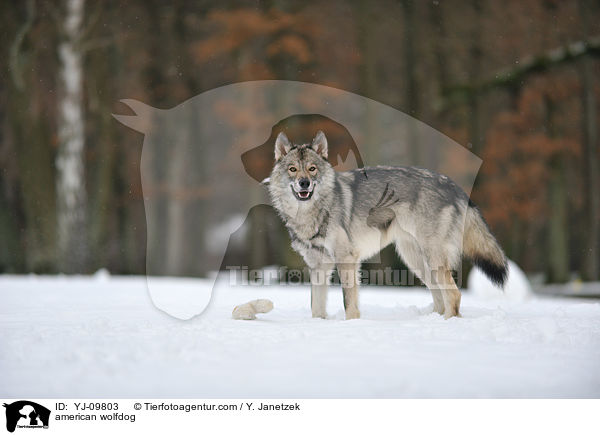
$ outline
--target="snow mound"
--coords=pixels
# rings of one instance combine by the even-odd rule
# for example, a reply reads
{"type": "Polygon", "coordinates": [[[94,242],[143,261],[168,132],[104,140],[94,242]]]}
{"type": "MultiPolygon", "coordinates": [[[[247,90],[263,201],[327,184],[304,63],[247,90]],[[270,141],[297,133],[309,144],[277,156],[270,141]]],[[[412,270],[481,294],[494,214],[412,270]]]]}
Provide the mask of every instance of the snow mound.
{"type": "Polygon", "coordinates": [[[110,273],[107,269],[103,268],[102,268],[98,270],[93,274],[94,279],[101,282],[107,282],[110,278],[111,277],[110,273]]]}
{"type": "Polygon", "coordinates": [[[498,299],[514,301],[523,301],[529,299],[533,294],[530,283],[523,271],[519,268],[517,264],[508,259],[508,277],[503,290],[494,285],[483,273],[479,268],[473,268],[469,274],[467,283],[469,292],[474,295],[482,299],[498,299]]]}

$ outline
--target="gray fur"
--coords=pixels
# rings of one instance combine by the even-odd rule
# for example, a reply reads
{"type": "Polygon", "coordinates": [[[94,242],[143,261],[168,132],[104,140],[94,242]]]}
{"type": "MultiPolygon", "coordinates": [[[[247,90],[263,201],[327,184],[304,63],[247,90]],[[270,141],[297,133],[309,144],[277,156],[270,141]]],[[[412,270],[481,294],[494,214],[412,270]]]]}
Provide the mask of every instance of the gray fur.
{"type": "Polygon", "coordinates": [[[463,233],[465,242],[464,255],[470,258],[498,283],[502,284],[506,276],[506,260],[504,254],[479,213],[470,202],[464,191],[447,177],[422,168],[380,166],[336,173],[327,160],[327,142],[324,134],[320,131],[310,145],[292,145],[283,132],[277,137],[276,160],[268,186],[272,202],[289,231],[293,248],[300,253],[311,270],[311,304],[313,317],[325,317],[327,282],[333,268],[337,267],[342,284],[347,319],[359,317],[357,272],[361,262],[377,253],[386,246],[393,243],[404,262],[427,286],[432,292],[435,310],[447,318],[459,315],[460,294],[450,273],[457,268],[463,254],[463,233]],[[311,194],[309,200],[301,197],[311,194]]]}

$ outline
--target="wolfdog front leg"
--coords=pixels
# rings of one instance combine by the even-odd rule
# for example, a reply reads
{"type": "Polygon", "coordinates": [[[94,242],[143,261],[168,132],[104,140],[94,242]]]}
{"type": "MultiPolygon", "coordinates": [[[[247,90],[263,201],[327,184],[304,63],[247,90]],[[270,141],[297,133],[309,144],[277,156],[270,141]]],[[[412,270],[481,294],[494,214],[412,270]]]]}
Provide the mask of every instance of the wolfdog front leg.
{"type": "Polygon", "coordinates": [[[358,272],[359,264],[352,262],[342,263],[337,265],[343,292],[343,299],[346,317],[347,320],[360,318],[360,312],[358,306],[358,272]]]}
{"type": "Polygon", "coordinates": [[[333,265],[320,265],[311,269],[311,309],[313,318],[321,318],[325,319],[327,315],[326,307],[327,299],[328,283],[333,269],[333,265]]]}

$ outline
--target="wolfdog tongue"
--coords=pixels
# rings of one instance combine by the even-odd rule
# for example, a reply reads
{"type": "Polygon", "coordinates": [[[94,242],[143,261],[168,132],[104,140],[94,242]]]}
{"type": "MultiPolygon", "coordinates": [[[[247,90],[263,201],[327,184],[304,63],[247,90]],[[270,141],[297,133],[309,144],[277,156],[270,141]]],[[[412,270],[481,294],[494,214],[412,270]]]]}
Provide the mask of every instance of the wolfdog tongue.
{"type": "Polygon", "coordinates": [[[307,191],[301,191],[300,193],[299,191],[299,196],[303,198],[307,198],[309,196],[309,192],[307,191]]]}

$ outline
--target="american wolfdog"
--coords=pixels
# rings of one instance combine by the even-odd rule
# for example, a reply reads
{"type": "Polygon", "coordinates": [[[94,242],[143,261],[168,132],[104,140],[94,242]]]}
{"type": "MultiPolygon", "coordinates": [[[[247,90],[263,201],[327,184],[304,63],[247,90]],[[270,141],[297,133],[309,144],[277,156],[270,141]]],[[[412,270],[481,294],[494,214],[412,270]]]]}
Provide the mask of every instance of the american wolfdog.
{"type": "Polygon", "coordinates": [[[336,266],[342,286],[346,319],[360,318],[357,273],[362,262],[392,243],[405,264],[420,278],[432,293],[435,311],[447,318],[459,315],[461,294],[454,281],[452,273],[458,267],[463,255],[477,265],[496,285],[503,286],[507,276],[507,263],[503,251],[490,231],[481,214],[462,189],[446,176],[422,168],[380,166],[357,169],[345,172],[336,172],[327,160],[328,146],[325,134],[319,130],[311,144],[292,144],[282,131],[275,140],[275,163],[269,179],[268,188],[272,202],[288,229],[294,249],[302,255],[311,272],[311,316],[325,318],[328,281],[333,270],[336,266]]]}

